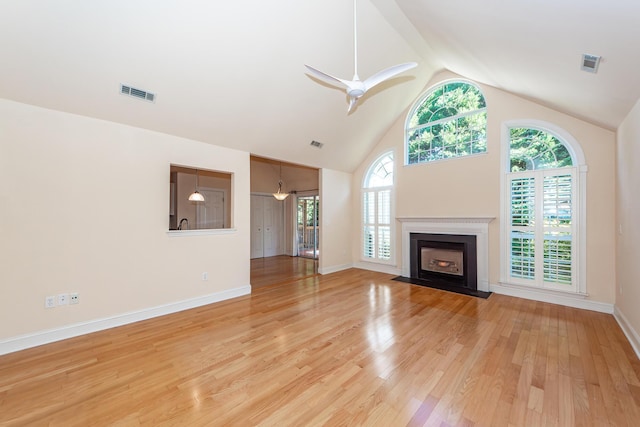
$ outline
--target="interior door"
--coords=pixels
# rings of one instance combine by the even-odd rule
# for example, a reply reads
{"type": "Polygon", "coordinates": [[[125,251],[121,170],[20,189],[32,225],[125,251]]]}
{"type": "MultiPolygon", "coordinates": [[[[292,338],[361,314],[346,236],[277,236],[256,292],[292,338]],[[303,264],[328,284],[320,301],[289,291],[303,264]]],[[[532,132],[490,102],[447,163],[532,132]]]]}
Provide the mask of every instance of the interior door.
{"type": "Polygon", "coordinates": [[[279,227],[278,227],[276,214],[278,206],[273,202],[281,203],[273,197],[263,197],[263,203],[263,256],[267,257],[279,255],[279,227]]]}
{"type": "Polygon", "coordinates": [[[284,210],[284,203],[271,196],[255,195],[251,195],[251,258],[255,258],[275,256],[283,254],[284,210]]]}
{"type": "Polygon", "coordinates": [[[251,214],[250,218],[251,224],[251,258],[260,258],[264,256],[263,238],[263,224],[264,208],[263,197],[255,195],[251,195],[251,214]]]}
{"type": "Polygon", "coordinates": [[[198,190],[203,196],[205,200],[197,204],[196,215],[196,229],[215,229],[224,228],[226,221],[225,197],[224,190],[200,188],[198,190]]]}

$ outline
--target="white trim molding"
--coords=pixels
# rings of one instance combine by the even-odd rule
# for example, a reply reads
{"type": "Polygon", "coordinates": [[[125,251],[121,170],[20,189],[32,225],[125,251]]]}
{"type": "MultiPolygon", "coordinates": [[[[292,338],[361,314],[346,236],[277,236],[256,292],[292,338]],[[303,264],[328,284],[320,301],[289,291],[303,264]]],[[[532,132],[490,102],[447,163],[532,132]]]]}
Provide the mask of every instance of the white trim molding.
{"type": "Polygon", "coordinates": [[[500,294],[532,300],[556,304],[576,308],[611,314],[615,313],[613,304],[606,303],[585,299],[589,295],[557,291],[548,289],[528,287],[517,285],[512,285],[504,283],[490,285],[490,291],[500,294]]]}
{"type": "Polygon", "coordinates": [[[221,229],[204,229],[182,230],[170,230],[166,232],[168,237],[186,237],[195,236],[214,235],[218,235],[233,234],[237,232],[237,228],[223,228],[221,229]]]}
{"type": "Polygon", "coordinates": [[[383,273],[390,274],[397,276],[401,276],[401,271],[396,265],[392,265],[380,263],[376,263],[363,261],[361,261],[354,264],[354,267],[365,270],[383,273]]]}
{"type": "Polygon", "coordinates": [[[342,264],[344,265],[340,265],[325,267],[319,267],[318,269],[318,273],[322,275],[329,274],[349,269],[349,268],[353,268],[353,264],[342,264]]]}
{"type": "Polygon", "coordinates": [[[401,271],[403,277],[410,277],[410,233],[419,233],[449,234],[466,235],[472,235],[476,236],[477,255],[477,289],[481,291],[489,291],[489,254],[488,227],[489,223],[495,219],[494,217],[397,217],[396,219],[402,223],[402,266],[401,271]]]}
{"type": "Polygon", "coordinates": [[[58,341],[133,323],[206,305],[246,295],[251,294],[251,286],[247,285],[194,298],[112,316],[69,325],[62,327],[14,337],[0,341],[0,355],[6,354],[58,341]]]}
{"type": "Polygon", "coordinates": [[[630,323],[619,308],[616,305],[614,308],[614,317],[621,328],[631,345],[636,355],[640,360],[640,336],[636,330],[632,327],[630,323]]]}

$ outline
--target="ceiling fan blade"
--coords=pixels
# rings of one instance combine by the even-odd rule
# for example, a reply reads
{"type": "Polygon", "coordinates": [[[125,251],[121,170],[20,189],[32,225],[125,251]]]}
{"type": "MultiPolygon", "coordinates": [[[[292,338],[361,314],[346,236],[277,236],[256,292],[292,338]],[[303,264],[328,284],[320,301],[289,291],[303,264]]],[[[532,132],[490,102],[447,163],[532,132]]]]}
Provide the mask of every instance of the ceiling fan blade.
{"type": "Polygon", "coordinates": [[[350,97],[349,100],[349,105],[347,113],[350,113],[355,107],[357,103],[358,99],[359,98],[354,97],[350,97]]]}
{"type": "Polygon", "coordinates": [[[417,63],[413,62],[408,62],[410,63],[405,63],[396,65],[383,70],[379,72],[368,78],[363,82],[366,90],[368,90],[380,83],[410,69],[411,69],[417,66],[417,63]]]}
{"type": "Polygon", "coordinates": [[[331,84],[335,85],[340,84],[346,87],[349,87],[350,81],[344,80],[333,76],[316,69],[310,66],[305,64],[305,66],[309,71],[312,76],[331,84]]]}

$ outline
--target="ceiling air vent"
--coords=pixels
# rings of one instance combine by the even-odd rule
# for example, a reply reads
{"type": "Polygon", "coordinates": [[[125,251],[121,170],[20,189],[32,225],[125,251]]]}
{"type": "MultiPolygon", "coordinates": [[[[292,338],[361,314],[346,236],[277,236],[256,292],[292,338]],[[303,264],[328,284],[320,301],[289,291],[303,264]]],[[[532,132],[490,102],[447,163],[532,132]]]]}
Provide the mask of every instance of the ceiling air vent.
{"type": "Polygon", "coordinates": [[[581,70],[593,73],[597,72],[601,57],[596,55],[582,54],[582,61],[581,70]]]}
{"type": "Polygon", "coordinates": [[[137,98],[151,102],[155,102],[155,94],[123,84],[121,84],[121,88],[120,93],[124,95],[128,95],[137,98]]]}
{"type": "Polygon", "coordinates": [[[312,146],[318,148],[322,148],[322,147],[324,144],[320,142],[314,140],[309,144],[312,146]]]}

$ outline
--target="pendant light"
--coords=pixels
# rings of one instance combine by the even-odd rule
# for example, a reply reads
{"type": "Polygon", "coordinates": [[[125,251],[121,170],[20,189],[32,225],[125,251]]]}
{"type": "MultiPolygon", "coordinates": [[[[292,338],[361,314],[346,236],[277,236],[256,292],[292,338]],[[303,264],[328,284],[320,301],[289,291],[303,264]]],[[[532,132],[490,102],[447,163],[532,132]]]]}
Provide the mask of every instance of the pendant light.
{"type": "Polygon", "coordinates": [[[198,189],[198,169],[196,169],[196,178],[195,191],[190,195],[188,199],[189,201],[200,202],[204,202],[204,198],[202,194],[198,192],[197,187],[198,189]]]}
{"type": "Polygon", "coordinates": [[[273,195],[277,200],[282,201],[286,199],[288,197],[289,193],[283,193],[282,190],[282,183],[281,174],[282,164],[280,161],[280,174],[278,186],[278,189],[276,193],[273,193],[273,195]]]}

